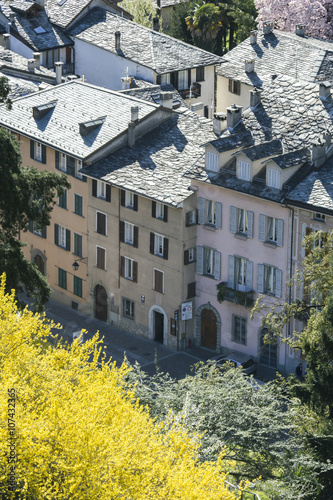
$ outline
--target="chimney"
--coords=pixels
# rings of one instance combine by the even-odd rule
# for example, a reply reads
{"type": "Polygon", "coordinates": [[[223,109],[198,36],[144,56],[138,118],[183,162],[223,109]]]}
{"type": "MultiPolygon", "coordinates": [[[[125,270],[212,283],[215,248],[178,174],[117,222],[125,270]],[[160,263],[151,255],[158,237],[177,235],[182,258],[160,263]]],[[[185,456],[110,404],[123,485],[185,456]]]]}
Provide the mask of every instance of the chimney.
{"type": "Polygon", "coordinates": [[[131,109],[131,122],[137,122],[139,118],[139,106],[132,106],[131,109]]]}
{"type": "Polygon", "coordinates": [[[35,66],[35,59],[28,59],[28,71],[30,72],[34,72],[35,66]]]}
{"type": "Polygon", "coordinates": [[[273,21],[264,21],[263,24],[263,31],[264,35],[268,34],[273,32],[273,27],[274,25],[273,21]]]}
{"type": "Polygon", "coordinates": [[[10,34],[4,33],[6,34],[3,34],[4,45],[4,49],[6,50],[10,50],[10,34]]]}
{"type": "Polygon", "coordinates": [[[129,147],[133,147],[135,143],[135,126],[136,126],[135,122],[130,121],[128,125],[128,145],[129,147]]]}
{"type": "Polygon", "coordinates": [[[313,163],[315,168],[319,169],[325,162],[327,158],[326,153],[326,142],[324,138],[318,140],[312,144],[311,157],[311,159],[313,163]]]}
{"type": "Polygon", "coordinates": [[[319,97],[323,99],[328,99],[326,98],[330,97],[330,93],[331,85],[329,81],[321,81],[319,84],[319,97]]]}
{"type": "Polygon", "coordinates": [[[297,23],[299,24],[296,24],[296,35],[301,36],[299,37],[304,37],[305,35],[305,31],[306,25],[301,23],[297,23]]]}
{"type": "Polygon", "coordinates": [[[251,45],[255,45],[257,42],[257,34],[258,32],[256,30],[252,30],[250,33],[250,43],[251,45]]]}
{"type": "Polygon", "coordinates": [[[13,23],[15,19],[15,13],[11,12],[9,15],[9,19],[11,24],[13,24],[13,23]]]}
{"type": "Polygon", "coordinates": [[[232,129],[238,124],[241,119],[242,106],[239,106],[235,104],[233,104],[233,105],[227,108],[227,127],[228,129],[232,129]]]}
{"type": "Polygon", "coordinates": [[[261,101],[261,95],[262,91],[260,89],[256,88],[252,89],[254,90],[250,90],[250,108],[255,108],[261,101]]]}
{"type": "Polygon", "coordinates": [[[119,51],[121,47],[120,46],[121,33],[120,31],[116,31],[115,34],[115,50],[118,51],[119,51]]]}
{"type": "Polygon", "coordinates": [[[77,75],[67,75],[66,77],[69,82],[70,80],[70,82],[79,78],[78,77],[77,75]]]}
{"type": "Polygon", "coordinates": [[[245,71],[246,73],[250,73],[254,72],[255,62],[255,60],[253,59],[249,60],[245,60],[245,71]]]}
{"type": "Polygon", "coordinates": [[[172,109],[173,107],[173,96],[172,92],[160,92],[160,104],[165,108],[172,109]]]}
{"type": "Polygon", "coordinates": [[[56,83],[57,85],[62,83],[62,67],[64,63],[60,61],[59,61],[55,63],[56,69],[56,83]]]}
{"type": "Polygon", "coordinates": [[[213,131],[216,135],[220,136],[222,132],[226,129],[227,123],[227,114],[222,112],[220,112],[214,114],[213,123],[213,131]]]}
{"type": "Polygon", "coordinates": [[[40,68],[40,59],[41,53],[39,52],[33,52],[33,56],[35,63],[35,68],[38,69],[40,68]]]}

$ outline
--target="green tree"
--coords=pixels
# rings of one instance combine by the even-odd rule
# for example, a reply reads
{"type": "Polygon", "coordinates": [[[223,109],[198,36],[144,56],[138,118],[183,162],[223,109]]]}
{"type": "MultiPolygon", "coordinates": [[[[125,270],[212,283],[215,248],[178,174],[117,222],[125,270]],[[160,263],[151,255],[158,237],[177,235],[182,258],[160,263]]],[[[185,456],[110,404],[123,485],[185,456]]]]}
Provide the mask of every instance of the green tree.
{"type": "MultiPolygon", "coordinates": [[[[153,29],[154,27],[154,18],[157,18],[156,7],[156,3],[152,0],[122,0],[121,7],[126,10],[133,15],[133,21],[143,26],[153,29]]],[[[159,26],[162,24],[158,20],[159,26]]]]}
{"type": "Polygon", "coordinates": [[[176,4],[171,16],[170,22],[168,27],[165,31],[168,35],[185,42],[193,45],[193,38],[191,32],[188,28],[186,21],[186,17],[188,16],[191,4],[190,0],[186,0],[176,4]]]}
{"type": "Polygon", "coordinates": [[[1,178],[0,191],[0,270],[7,273],[7,290],[14,288],[18,292],[23,290],[36,301],[36,308],[40,310],[49,298],[51,290],[45,278],[38,270],[36,265],[26,260],[23,253],[22,232],[29,230],[29,222],[34,224],[37,228],[42,228],[50,224],[50,216],[56,197],[61,195],[70,186],[65,175],[43,171],[31,167],[25,168],[21,167],[21,157],[18,143],[14,136],[3,129],[0,129],[0,174],[1,178]]]}
{"type": "MultiPolygon", "coordinates": [[[[291,347],[300,350],[307,363],[307,368],[304,381],[296,382],[291,378],[291,391],[303,402],[303,411],[314,417],[311,425],[299,429],[308,445],[312,448],[314,454],[321,462],[332,461],[333,437],[333,299],[332,295],[333,285],[333,233],[326,233],[319,231],[306,236],[304,245],[306,252],[303,267],[299,269],[289,284],[291,301],[287,302],[276,302],[274,306],[266,304],[263,296],[259,297],[252,314],[262,313],[262,324],[267,330],[269,335],[277,336],[288,342],[291,347]],[[295,330],[289,338],[283,339],[283,331],[287,325],[295,325],[295,330]],[[293,296],[295,288],[298,292],[293,296]]],[[[320,475],[321,493],[317,498],[325,500],[333,498],[333,471],[330,469],[320,475]]]]}

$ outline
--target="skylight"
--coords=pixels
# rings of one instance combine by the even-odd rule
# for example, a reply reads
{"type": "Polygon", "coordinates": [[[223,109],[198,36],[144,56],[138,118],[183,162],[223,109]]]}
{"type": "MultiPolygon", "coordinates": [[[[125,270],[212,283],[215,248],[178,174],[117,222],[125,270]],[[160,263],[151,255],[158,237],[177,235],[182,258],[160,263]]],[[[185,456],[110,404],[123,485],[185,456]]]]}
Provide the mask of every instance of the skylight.
{"type": "Polygon", "coordinates": [[[39,27],[34,28],[34,30],[37,34],[46,33],[46,30],[41,26],[37,26],[39,27]]]}
{"type": "Polygon", "coordinates": [[[62,6],[66,1],[67,0],[58,0],[57,5],[62,6]]]}

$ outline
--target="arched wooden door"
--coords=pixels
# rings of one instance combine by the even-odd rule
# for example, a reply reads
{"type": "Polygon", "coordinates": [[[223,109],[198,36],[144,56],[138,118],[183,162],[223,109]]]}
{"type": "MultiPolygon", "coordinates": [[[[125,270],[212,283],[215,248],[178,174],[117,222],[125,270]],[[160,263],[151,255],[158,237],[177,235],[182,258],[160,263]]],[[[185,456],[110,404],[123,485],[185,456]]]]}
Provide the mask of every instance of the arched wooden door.
{"type": "Polygon", "coordinates": [[[95,317],[100,320],[103,321],[107,321],[107,295],[106,291],[104,287],[100,285],[96,285],[95,290],[95,317]]]}
{"type": "Polygon", "coordinates": [[[215,315],[213,311],[208,309],[203,309],[201,313],[201,346],[209,348],[215,350],[217,345],[217,320],[215,315]]]}
{"type": "Polygon", "coordinates": [[[41,274],[45,275],[45,269],[44,262],[42,258],[38,253],[34,258],[34,262],[36,265],[41,274]]]}

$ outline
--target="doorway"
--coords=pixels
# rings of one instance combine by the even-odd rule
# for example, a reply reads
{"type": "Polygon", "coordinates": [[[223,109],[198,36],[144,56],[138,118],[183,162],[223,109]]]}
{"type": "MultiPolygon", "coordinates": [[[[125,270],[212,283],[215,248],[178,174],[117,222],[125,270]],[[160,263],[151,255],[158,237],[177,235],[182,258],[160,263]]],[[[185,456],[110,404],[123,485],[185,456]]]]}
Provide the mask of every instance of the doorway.
{"type": "Polygon", "coordinates": [[[216,316],[212,310],[207,309],[203,309],[201,313],[201,345],[207,348],[216,350],[217,344],[217,321],[216,316]]]}
{"type": "Polygon", "coordinates": [[[38,269],[41,274],[45,276],[45,272],[44,261],[40,255],[38,253],[34,258],[34,262],[38,269]]]}
{"type": "Polygon", "coordinates": [[[95,318],[96,318],[102,321],[107,321],[107,295],[106,291],[104,287],[100,285],[96,285],[95,290],[95,318]]]}
{"type": "Polygon", "coordinates": [[[161,313],[155,310],[154,313],[154,340],[158,342],[163,344],[164,338],[164,315],[161,313]]]}

